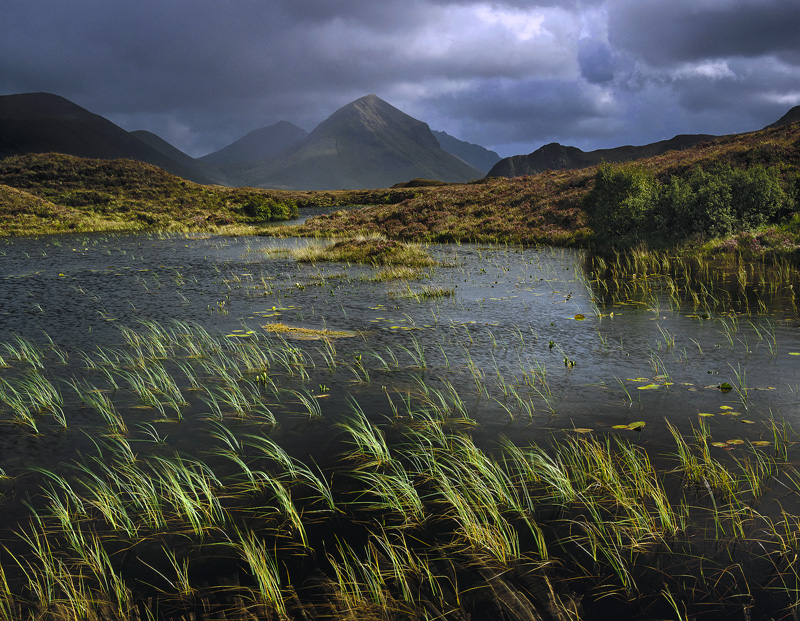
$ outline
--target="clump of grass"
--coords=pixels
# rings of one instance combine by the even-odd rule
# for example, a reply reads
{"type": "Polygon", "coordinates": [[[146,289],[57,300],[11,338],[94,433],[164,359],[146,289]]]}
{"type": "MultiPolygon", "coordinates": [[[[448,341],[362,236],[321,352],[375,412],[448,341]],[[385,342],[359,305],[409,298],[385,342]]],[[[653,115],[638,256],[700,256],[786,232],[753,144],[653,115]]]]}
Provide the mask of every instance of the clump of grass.
{"type": "Polygon", "coordinates": [[[424,277],[424,272],[420,269],[404,266],[391,265],[383,269],[370,280],[377,282],[381,282],[393,280],[417,280],[424,277]]]}
{"type": "Polygon", "coordinates": [[[279,322],[273,322],[263,326],[266,331],[287,335],[288,337],[303,340],[320,340],[334,338],[344,338],[357,336],[355,332],[343,330],[317,329],[298,327],[279,322]]]}
{"type": "Polygon", "coordinates": [[[454,295],[454,289],[451,287],[429,286],[427,285],[422,287],[421,291],[417,292],[415,296],[418,299],[437,299],[451,297],[454,295]]]}
{"type": "Polygon", "coordinates": [[[345,262],[386,266],[423,267],[433,266],[437,263],[422,246],[389,239],[379,235],[372,236],[359,236],[343,239],[326,245],[310,244],[299,249],[292,251],[292,256],[299,262],[317,262],[321,261],[340,262],[345,262]]]}
{"type": "Polygon", "coordinates": [[[450,287],[445,287],[426,285],[422,286],[420,290],[415,290],[407,285],[403,290],[389,293],[389,294],[404,298],[412,299],[419,301],[433,300],[451,297],[455,294],[455,290],[450,287]]]}

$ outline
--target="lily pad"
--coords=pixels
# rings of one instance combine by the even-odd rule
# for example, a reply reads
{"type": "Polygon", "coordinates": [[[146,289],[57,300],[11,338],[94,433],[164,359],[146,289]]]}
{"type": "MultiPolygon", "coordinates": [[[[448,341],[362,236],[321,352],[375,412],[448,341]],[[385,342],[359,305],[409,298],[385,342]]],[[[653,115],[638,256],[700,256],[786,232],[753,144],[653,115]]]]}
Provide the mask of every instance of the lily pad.
{"type": "Polygon", "coordinates": [[[634,431],[639,431],[647,424],[643,421],[637,421],[632,423],[626,424],[615,425],[611,428],[616,429],[622,429],[634,431]]]}
{"type": "Polygon", "coordinates": [[[590,428],[574,428],[569,431],[573,431],[578,433],[585,434],[592,433],[594,430],[590,428]]]}
{"type": "Polygon", "coordinates": [[[716,415],[712,413],[700,412],[702,413],[698,413],[698,416],[701,417],[712,417],[716,415]]]}
{"type": "Polygon", "coordinates": [[[772,442],[764,440],[757,440],[750,443],[754,446],[759,447],[771,446],[772,442]]]}
{"type": "Polygon", "coordinates": [[[585,320],[585,316],[584,315],[579,313],[574,316],[574,319],[577,321],[581,321],[585,320]]]}
{"type": "Polygon", "coordinates": [[[656,384],[653,383],[642,386],[637,387],[638,390],[654,390],[660,388],[661,384],[656,384]]]}
{"type": "Polygon", "coordinates": [[[729,392],[733,389],[732,385],[726,382],[724,382],[719,385],[719,389],[723,392],[729,392]]]}

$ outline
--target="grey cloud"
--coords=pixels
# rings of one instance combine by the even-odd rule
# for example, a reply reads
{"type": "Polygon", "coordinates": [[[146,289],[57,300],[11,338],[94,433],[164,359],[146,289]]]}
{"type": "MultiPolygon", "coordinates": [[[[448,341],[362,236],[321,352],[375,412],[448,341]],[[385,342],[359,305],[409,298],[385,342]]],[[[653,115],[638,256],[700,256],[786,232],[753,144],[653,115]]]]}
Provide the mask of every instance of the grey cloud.
{"type": "Polygon", "coordinates": [[[457,96],[444,96],[425,101],[429,110],[439,110],[439,125],[448,126],[448,116],[459,121],[449,123],[465,140],[495,147],[506,154],[510,145],[520,145],[528,152],[546,143],[554,141],[586,144],[608,137],[613,125],[614,106],[603,103],[595,89],[573,81],[549,80],[532,80],[514,83],[498,80],[486,80],[467,93],[461,93],[457,96]]]}
{"type": "Polygon", "coordinates": [[[614,65],[610,48],[606,43],[592,39],[584,38],[579,41],[578,54],[578,62],[580,66],[582,76],[590,82],[597,84],[611,81],[614,77],[614,65]]]}
{"type": "Polygon", "coordinates": [[[800,4],[795,0],[710,0],[703,2],[696,0],[609,0],[609,39],[613,46],[631,53],[654,66],[663,66],[676,63],[727,57],[752,57],[794,51],[800,49],[800,4]]]}

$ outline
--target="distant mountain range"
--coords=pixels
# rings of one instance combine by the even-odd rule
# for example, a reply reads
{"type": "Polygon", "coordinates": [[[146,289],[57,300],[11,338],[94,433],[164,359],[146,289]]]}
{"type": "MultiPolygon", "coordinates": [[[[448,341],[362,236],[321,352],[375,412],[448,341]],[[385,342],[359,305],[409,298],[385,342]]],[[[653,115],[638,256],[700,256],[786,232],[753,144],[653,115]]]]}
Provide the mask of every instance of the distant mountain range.
{"type": "Polygon", "coordinates": [[[718,136],[702,135],[678,135],[671,139],[640,146],[626,146],[585,152],[578,148],[554,143],[547,144],[527,155],[520,155],[504,158],[492,167],[487,176],[492,177],[515,177],[540,173],[546,170],[573,169],[589,167],[603,162],[616,163],[660,155],[667,151],[684,149],[700,143],[714,140],[718,136]]]}
{"type": "MultiPolygon", "coordinates": [[[[372,94],[343,106],[309,133],[286,120],[251,132],[226,147],[196,160],[148,131],[126,131],[110,121],[56,95],[43,93],[0,96],[0,158],[29,153],[58,152],[82,157],[106,159],[128,158],[153,164],[173,174],[199,183],[267,188],[308,190],[385,188],[417,178],[448,182],[466,182],[488,176],[510,177],[534,174],[550,169],[569,169],[590,166],[602,161],[619,162],[657,155],[669,150],[685,148],[718,138],[711,135],[684,135],[642,146],[626,146],[587,152],[553,142],[529,154],[500,159],[496,152],[459,140],[443,132],[432,132],[426,123],[413,118],[372,94]]],[[[800,121],[799,105],[769,127],[800,121]]]]}
{"type": "Polygon", "coordinates": [[[341,108],[320,124],[307,136],[270,159],[240,172],[237,177],[241,184],[267,188],[320,190],[327,189],[381,188],[414,178],[426,178],[444,181],[465,182],[481,178],[485,174],[454,155],[443,150],[428,125],[409,116],[374,95],[367,95],[341,108]]]}
{"type": "Polygon", "coordinates": [[[500,159],[492,152],[442,134],[441,139],[454,149],[479,162],[483,168],[475,167],[442,147],[427,125],[403,113],[374,95],[366,96],[341,108],[309,134],[302,129],[285,121],[253,131],[224,148],[198,159],[189,156],[150,132],[138,131],[128,132],[108,120],[56,95],[45,93],[0,96],[0,158],[29,153],[58,152],[82,157],[106,159],[128,158],[154,164],[171,173],[198,183],[288,189],[351,189],[385,187],[420,177],[447,182],[465,182],[483,177],[490,166],[485,162],[500,159]]]}
{"type": "MultiPolygon", "coordinates": [[[[602,162],[617,163],[660,155],[668,151],[685,149],[703,142],[711,141],[721,137],[715,135],[695,134],[693,135],[678,135],[670,139],[639,146],[628,145],[609,149],[602,149],[586,152],[574,147],[553,143],[548,144],[527,155],[518,155],[505,158],[497,162],[490,170],[486,177],[515,177],[540,173],[546,170],[575,169],[592,166],[602,162]]],[[[764,129],[772,128],[800,121],[800,105],[793,108],[779,120],[764,129]]]]}
{"type": "Polygon", "coordinates": [[[153,164],[171,173],[196,182],[209,184],[216,182],[193,164],[193,159],[186,156],[190,162],[176,160],[114,124],[103,117],[92,113],[60,96],[44,93],[0,96],[0,158],[29,153],[56,152],[83,157],[105,159],[129,158],[153,164]]]}

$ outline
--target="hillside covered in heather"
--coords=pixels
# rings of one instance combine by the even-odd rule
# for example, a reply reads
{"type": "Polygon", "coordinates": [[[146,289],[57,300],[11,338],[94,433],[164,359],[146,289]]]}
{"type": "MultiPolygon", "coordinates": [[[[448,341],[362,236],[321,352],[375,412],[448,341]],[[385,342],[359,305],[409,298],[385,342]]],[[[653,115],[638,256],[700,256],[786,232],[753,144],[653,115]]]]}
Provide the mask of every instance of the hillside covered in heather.
{"type": "MultiPolygon", "coordinates": [[[[302,228],[303,234],[332,235],[358,232],[381,232],[391,237],[438,241],[462,240],[575,245],[593,241],[602,244],[609,231],[598,234],[597,218],[592,223],[594,188],[601,166],[575,170],[549,171],[525,177],[486,179],[476,183],[432,188],[410,199],[390,205],[377,205],[353,211],[342,211],[310,219],[302,228]]],[[[661,200],[658,192],[674,183],[692,184],[693,175],[705,174],[713,177],[725,170],[762,169],[770,182],[775,181],[779,190],[778,204],[759,225],[787,224],[794,217],[800,182],[800,124],[796,123],[750,133],[724,137],[689,148],[617,166],[622,171],[640,171],[644,180],[653,186],[652,200],[661,200]]],[[[675,243],[681,235],[664,237],[663,233],[672,231],[672,222],[659,222],[660,230],[642,230],[642,241],[675,243]]],[[[713,201],[719,198],[711,189],[695,184],[695,206],[715,209],[713,201]]],[[[693,230],[684,236],[700,240],[714,237],[715,231],[693,230]]],[[[749,227],[733,224],[720,234],[734,234],[749,227]]],[[[659,212],[664,205],[655,203],[649,207],[659,212]]],[[[620,202],[626,199],[624,192],[618,196],[620,202]]]]}

